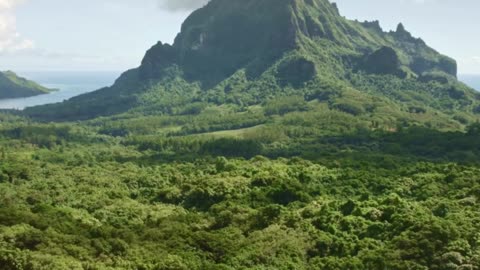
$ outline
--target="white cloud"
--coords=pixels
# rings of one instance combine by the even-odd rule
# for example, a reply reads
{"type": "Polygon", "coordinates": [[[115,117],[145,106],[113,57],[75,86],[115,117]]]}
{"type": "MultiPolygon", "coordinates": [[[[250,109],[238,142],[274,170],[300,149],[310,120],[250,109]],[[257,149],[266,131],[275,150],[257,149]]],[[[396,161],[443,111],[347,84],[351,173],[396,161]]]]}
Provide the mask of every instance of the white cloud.
{"type": "Polygon", "coordinates": [[[5,10],[10,10],[14,8],[19,4],[23,2],[23,0],[0,0],[0,10],[4,11],[5,10]]]}
{"type": "Polygon", "coordinates": [[[208,0],[159,0],[159,4],[161,8],[171,11],[190,11],[201,7],[210,1],[208,0]]]}
{"type": "Polygon", "coordinates": [[[17,32],[16,23],[15,11],[16,7],[25,0],[0,0],[0,53],[10,53],[33,48],[34,46],[33,41],[24,38],[17,32]]]}

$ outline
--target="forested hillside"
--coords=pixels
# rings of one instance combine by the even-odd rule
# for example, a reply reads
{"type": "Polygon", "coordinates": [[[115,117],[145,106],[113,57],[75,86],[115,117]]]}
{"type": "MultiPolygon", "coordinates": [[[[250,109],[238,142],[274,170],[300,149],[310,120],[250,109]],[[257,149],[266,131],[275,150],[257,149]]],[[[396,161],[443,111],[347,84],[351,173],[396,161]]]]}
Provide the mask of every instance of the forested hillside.
{"type": "Polygon", "coordinates": [[[479,119],[480,107],[480,95],[457,80],[457,65],[455,61],[427,46],[423,40],[413,37],[400,23],[396,31],[384,32],[378,22],[363,22],[351,21],[341,16],[335,5],[326,0],[215,0],[190,15],[184,23],[173,45],[158,43],[147,52],[140,67],[126,72],[110,87],[74,98],[64,103],[33,108],[26,111],[29,116],[42,121],[59,121],[82,120],[125,113],[137,115],[173,115],[182,113],[183,108],[195,104],[236,106],[240,111],[281,99],[302,99],[306,102],[317,100],[324,106],[354,115],[365,115],[370,118],[377,118],[379,127],[388,129],[402,122],[419,122],[423,125],[428,125],[425,120],[435,118],[442,127],[460,127],[479,119]]]}
{"type": "Polygon", "coordinates": [[[34,82],[18,76],[18,75],[11,71],[7,71],[5,72],[0,72],[0,99],[13,98],[18,98],[34,96],[48,93],[54,90],[42,86],[34,82]]]}
{"type": "Polygon", "coordinates": [[[173,45],[158,43],[148,51],[140,67],[126,72],[112,86],[56,104],[0,113],[0,270],[119,270],[290,269],[347,270],[480,270],[480,95],[456,79],[456,62],[427,46],[422,40],[411,36],[400,23],[397,31],[383,32],[379,23],[350,21],[341,16],[336,6],[325,0],[214,0],[188,17],[173,45]]]}
{"type": "MultiPolygon", "coordinates": [[[[315,128],[292,128],[287,126],[264,124],[257,128],[197,135],[166,135],[174,133],[186,134],[189,130],[168,127],[169,118],[123,121],[120,128],[101,118],[87,123],[35,124],[11,115],[4,115],[0,130],[0,263],[3,269],[283,269],[477,269],[480,262],[479,230],[480,164],[479,125],[471,125],[466,132],[442,132],[421,128],[412,128],[391,132],[358,130],[342,135],[318,134],[307,137],[315,128]],[[156,135],[144,135],[148,128],[158,130],[156,135]],[[160,123],[166,126],[163,130],[153,125],[160,123]]],[[[285,117],[298,121],[298,113],[286,113],[285,117]]],[[[183,120],[188,127],[188,116],[183,120]]]]}

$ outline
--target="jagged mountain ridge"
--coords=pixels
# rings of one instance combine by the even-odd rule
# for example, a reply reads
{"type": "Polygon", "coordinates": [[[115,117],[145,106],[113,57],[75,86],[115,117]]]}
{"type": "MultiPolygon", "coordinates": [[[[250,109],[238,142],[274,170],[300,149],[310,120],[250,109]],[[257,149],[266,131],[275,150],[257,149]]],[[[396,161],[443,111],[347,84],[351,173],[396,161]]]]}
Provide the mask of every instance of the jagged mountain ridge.
{"type": "Polygon", "coordinates": [[[357,63],[364,57],[383,46],[394,48],[403,65],[418,75],[435,70],[456,76],[456,64],[454,60],[439,54],[428,46],[420,39],[415,38],[400,24],[396,32],[383,32],[378,23],[360,23],[347,20],[340,15],[336,5],[323,0],[284,0],[280,1],[264,0],[241,1],[237,0],[214,0],[204,7],[194,12],[185,22],[173,45],[159,43],[147,52],[140,68],[141,78],[160,78],[163,69],[175,64],[181,67],[188,79],[206,82],[213,80],[213,85],[233,74],[237,70],[241,68],[252,69],[258,62],[263,63],[278,59],[283,53],[304,47],[308,40],[324,40],[332,42],[337,46],[350,50],[345,57],[347,61],[357,63]],[[255,16],[255,14],[268,14],[271,16],[255,16]]]}
{"type": "MultiPolygon", "coordinates": [[[[216,104],[234,102],[242,106],[258,104],[274,96],[293,93],[308,96],[307,92],[320,91],[325,88],[354,89],[363,95],[367,92],[398,103],[399,110],[410,110],[401,107],[405,99],[417,105],[434,106],[434,109],[448,114],[450,109],[460,109],[469,115],[475,111],[478,99],[473,91],[456,80],[457,66],[455,61],[427,46],[423,40],[414,37],[400,24],[396,31],[384,32],[378,22],[361,22],[349,20],[341,16],[336,5],[326,0],[213,0],[204,7],[194,12],[186,19],[173,45],[158,43],[147,52],[140,67],[129,71],[122,75],[112,87],[78,97],[59,105],[52,105],[26,110],[30,116],[45,120],[76,120],[116,114],[134,110],[150,113],[169,113],[165,106],[180,105],[165,101],[175,95],[185,103],[197,101],[212,102],[216,104]],[[424,104],[413,97],[403,97],[402,89],[413,90],[412,87],[430,96],[424,100],[443,98],[448,100],[424,104]],[[394,82],[385,87],[379,76],[394,76],[394,82]],[[440,83],[439,91],[431,92],[429,83],[440,83]],[[454,96],[463,98],[463,101],[449,100],[452,92],[454,96]]],[[[337,101],[327,99],[332,106],[337,101]]]]}

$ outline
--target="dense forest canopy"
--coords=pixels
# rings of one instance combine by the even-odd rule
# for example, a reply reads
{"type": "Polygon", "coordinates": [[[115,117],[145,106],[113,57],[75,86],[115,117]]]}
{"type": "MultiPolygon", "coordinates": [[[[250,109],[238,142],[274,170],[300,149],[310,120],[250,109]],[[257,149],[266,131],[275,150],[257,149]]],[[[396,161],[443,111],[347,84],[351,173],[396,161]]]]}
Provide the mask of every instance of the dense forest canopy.
{"type": "Polygon", "coordinates": [[[382,270],[389,269],[480,270],[480,94],[458,81],[455,61],[437,52],[412,35],[400,24],[396,31],[384,32],[378,22],[350,21],[341,16],[336,6],[326,0],[213,0],[186,19],[173,45],[158,43],[148,51],[140,67],[126,72],[112,86],[56,104],[0,113],[0,269],[11,270],[98,270],[131,269],[152,270],[255,269],[382,270]]]}

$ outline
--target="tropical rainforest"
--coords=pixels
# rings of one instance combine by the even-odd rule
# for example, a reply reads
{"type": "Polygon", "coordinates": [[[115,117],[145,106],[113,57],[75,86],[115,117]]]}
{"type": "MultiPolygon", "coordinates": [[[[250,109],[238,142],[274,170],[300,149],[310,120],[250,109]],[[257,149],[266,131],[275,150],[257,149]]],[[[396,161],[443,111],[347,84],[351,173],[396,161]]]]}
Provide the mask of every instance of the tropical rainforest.
{"type": "Polygon", "coordinates": [[[147,52],[140,67],[125,72],[112,86],[56,104],[28,108],[23,111],[6,110],[0,112],[0,270],[120,270],[260,269],[376,270],[480,270],[480,94],[457,80],[456,61],[433,50],[423,40],[413,37],[400,23],[396,31],[384,32],[378,22],[351,21],[341,16],[336,5],[326,0],[211,0],[208,5],[190,14],[172,45],[159,42],[147,52]]]}

